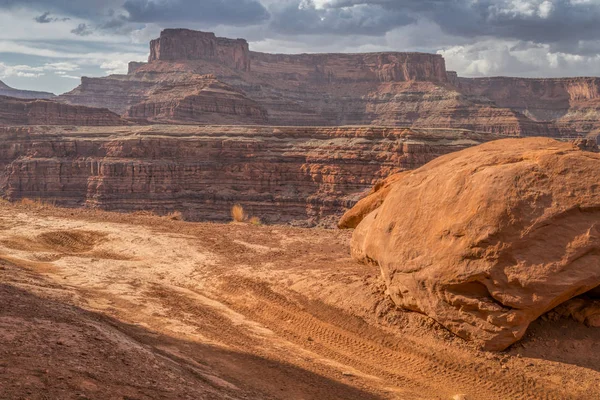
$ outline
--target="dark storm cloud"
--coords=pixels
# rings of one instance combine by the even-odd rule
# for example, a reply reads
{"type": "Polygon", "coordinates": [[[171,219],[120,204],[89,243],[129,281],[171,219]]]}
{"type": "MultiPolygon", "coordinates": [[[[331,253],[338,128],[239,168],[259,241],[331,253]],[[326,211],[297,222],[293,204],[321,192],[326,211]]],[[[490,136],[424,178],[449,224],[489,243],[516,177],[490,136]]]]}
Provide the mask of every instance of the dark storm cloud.
{"type": "Polygon", "coordinates": [[[50,23],[60,21],[67,21],[71,19],[69,18],[56,18],[50,17],[51,13],[49,12],[44,12],[43,14],[39,16],[34,18],[36,22],[44,24],[45,23],[50,23]]]}
{"type": "Polygon", "coordinates": [[[329,9],[352,9],[360,6],[378,8],[386,12],[396,12],[402,15],[410,15],[416,18],[426,18],[435,22],[447,33],[459,36],[485,36],[515,39],[544,43],[573,43],[580,40],[600,39],[600,2],[595,0],[584,1],[564,0],[485,0],[474,1],[468,0],[332,0],[325,5],[329,9]]]}
{"type": "Polygon", "coordinates": [[[202,23],[213,26],[218,24],[233,25],[249,25],[261,23],[269,18],[269,14],[265,7],[257,0],[165,0],[126,0],[123,7],[129,14],[129,20],[135,22],[173,23],[182,22],[189,22],[202,23]]]}
{"type": "Polygon", "coordinates": [[[71,34],[72,33],[79,36],[88,36],[92,34],[94,32],[84,23],[80,23],[75,29],[71,30],[71,34]]]}
{"type": "Polygon", "coordinates": [[[289,35],[347,35],[382,36],[395,29],[421,21],[430,21],[440,27],[441,31],[451,37],[513,39],[531,42],[548,44],[558,51],[571,51],[581,54],[590,54],[597,50],[597,45],[591,42],[600,40],[600,0],[327,0],[74,0],[0,0],[0,8],[27,8],[44,13],[35,18],[38,23],[47,23],[56,21],[55,15],[83,18],[96,29],[112,32],[116,34],[129,32],[132,27],[139,29],[141,24],[153,23],[162,27],[179,26],[201,27],[262,25],[264,36],[289,35]]]}
{"type": "Polygon", "coordinates": [[[0,0],[0,8],[8,9],[25,8],[42,11],[77,17],[94,18],[104,13],[104,11],[110,8],[121,7],[123,0],[33,0],[24,1],[22,0],[0,0]]]}
{"type": "Polygon", "coordinates": [[[50,23],[54,21],[54,18],[49,18],[50,12],[46,12],[41,15],[35,18],[35,21],[39,23],[50,23]]]}

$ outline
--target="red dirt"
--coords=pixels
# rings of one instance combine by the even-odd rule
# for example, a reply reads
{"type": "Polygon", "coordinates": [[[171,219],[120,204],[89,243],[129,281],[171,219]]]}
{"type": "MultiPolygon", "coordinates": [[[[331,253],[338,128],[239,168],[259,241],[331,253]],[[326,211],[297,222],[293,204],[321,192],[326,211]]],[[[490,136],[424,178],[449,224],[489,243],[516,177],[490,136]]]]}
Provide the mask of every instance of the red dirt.
{"type": "Polygon", "coordinates": [[[349,232],[235,224],[186,223],[148,215],[121,214],[2,203],[0,207],[0,392],[1,399],[89,398],[94,399],[201,398],[351,399],[451,399],[463,393],[467,399],[577,399],[600,397],[600,331],[566,318],[535,322],[526,338],[504,353],[481,352],[424,316],[395,309],[385,296],[378,270],[354,263],[349,256],[349,232]]]}

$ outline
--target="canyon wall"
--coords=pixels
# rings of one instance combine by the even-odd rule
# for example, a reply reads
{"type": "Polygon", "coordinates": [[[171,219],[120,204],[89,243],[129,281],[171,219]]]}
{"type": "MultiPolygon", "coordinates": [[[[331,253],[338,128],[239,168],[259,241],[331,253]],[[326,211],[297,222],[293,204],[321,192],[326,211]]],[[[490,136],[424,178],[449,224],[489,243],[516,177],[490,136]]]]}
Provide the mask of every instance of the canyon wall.
{"type": "Polygon", "coordinates": [[[249,213],[271,223],[293,222],[308,225],[335,223],[337,216],[355,203],[374,182],[396,172],[418,167],[441,155],[490,140],[496,136],[439,130],[433,131],[366,127],[311,128],[211,126],[200,127],[163,125],[125,128],[74,127],[67,130],[59,127],[24,127],[0,128],[0,193],[10,201],[25,198],[43,199],[71,207],[86,206],[118,211],[152,210],[162,214],[179,209],[188,220],[229,220],[231,205],[241,203],[249,213]]]}
{"type": "Polygon", "coordinates": [[[545,79],[501,77],[490,78],[458,78],[457,85],[460,91],[465,94],[488,98],[498,106],[512,109],[526,116],[534,121],[547,122],[554,122],[558,129],[567,132],[584,134],[600,128],[600,78],[592,77],[559,78],[545,79]]]}
{"type": "Polygon", "coordinates": [[[106,109],[93,108],[82,106],[75,106],[48,100],[29,100],[0,96],[0,125],[71,125],[94,126],[107,126],[124,125],[128,123],[116,114],[106,109]]]}
{"type": "Polygon", "coordinates": [[[421,53],[397,53],[393,52],[383,53],[348,54],[300,54],[296,55],[250,52],[252,63],[251,70],[258,75],[268,76],[281,80],[294,80],[302,82],[321,83],[380,82],[405,81],[425,81],[442,83],[447,82],[447,77],[445,61],[441,55],[421,53]]]}
{"type": "Polygon", "coordinates": [[[106,108],[128,117],[146,118],[153,122],[168,123],[212,123],[261,124],[291,126],[321,126],[360,125],[446,128],[520,136],[582,136],[600,128],[600,101],[598,97],[598,78],[532,79],[510,78],[460,78],[455,72],[447,71],[443,57],[436,54],[385,52],[357,54],[270,54],[250,51],[246,40],[219,38],[213,34],[182,29],[167,29],[151,44],[149,63],[130,63],[128,75],[113,75],[106,78],[84,78],[80,87],[58,98],[61,102],[106,108]],[[225,96],[221,90],[208,90],[200,76],[214,75],[214,85],[225,88],[225,96]],[[180,103],[182,112],[164,111],[172,108],[180,103]],[[187,90],[181,90],[182,85],[189,86],[187,90]]]}

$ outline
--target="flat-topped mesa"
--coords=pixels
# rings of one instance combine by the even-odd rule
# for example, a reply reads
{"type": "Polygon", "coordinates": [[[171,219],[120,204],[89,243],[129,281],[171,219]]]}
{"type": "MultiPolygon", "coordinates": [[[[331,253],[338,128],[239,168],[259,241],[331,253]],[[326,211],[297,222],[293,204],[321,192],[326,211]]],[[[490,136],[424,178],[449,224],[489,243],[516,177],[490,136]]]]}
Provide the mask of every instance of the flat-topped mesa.
{"type": "MultiPolygon", "coordinates": [[[[313,83],[334,82],[394,82],[415,81],[448,82],[444,57],[438,54],[389,52],[348,54],[272,54],[249,51],[249,45],[245,39],[232,39],[216,37],[214,33],[180,29],[167,29],[162,31],[159,38],[151,41],[149,61],[183,61],[196,60],[211,61],[238,70],[247,71],[277,79],[292,80],[302,80],[313,83]]],[[[134,73],[142,65],[138,63],[131,63],[129,73],[134,73]]]]}
{"type": "Polygon", "coordinates": [[[348,54],[344,53],[326,54],[273,54],[254,52],[250,52],[252,61],[252,71],[259,74],[273,75],[280,79],[306,79],[310,82],[380,82],[431,81],[429,82],[443,83],[448,82],[445,61],[441,55],[425,53],[407,53],[393,52],[348,54]]]}
{"type": "Polygon", "coordinates": [[[250,63],[249,46],[246,40],[242,39],[232,39],[216,37],[214,33],[189,30],[187,29],[165,29],[161,33],[159,38],[151,41],[150,46],[150,51],[149,62],[160,60],[166,61],[185,60],[212,60],[226,65],[232,68],[245,71],[250,71],[250,63]]]}

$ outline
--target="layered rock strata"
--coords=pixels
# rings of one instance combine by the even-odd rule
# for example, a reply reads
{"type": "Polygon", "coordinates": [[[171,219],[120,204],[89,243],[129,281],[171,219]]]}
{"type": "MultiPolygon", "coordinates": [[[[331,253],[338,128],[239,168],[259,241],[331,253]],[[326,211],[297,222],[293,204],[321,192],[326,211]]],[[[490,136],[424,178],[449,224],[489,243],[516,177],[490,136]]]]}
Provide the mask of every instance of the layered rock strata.
{"type": "Polygon", "coordinates": [[[377,180],[399,171],[416,168],[441,155],[490,140],[493,136],[451,131],[414,131],[403,129],[364,127],[318,128],[299,128],[211,126],[201,127],[163,125],[159,126],[115,128],[0,128],[0,191],[6,199],[36,198],[51,200],[57,204],[71,207],[84,206],[120,211],[152,210],[160,214],[180,210],[188,220],[229,220],[231,205],[241,203],[249,214],[271,223],[297,222],[306,225],[323,224],[353,205],[365,190],[377,180]]]}
{"type": "MultiPolygon", "coordinates": [[[[575,78],[548,80],[531,80],[516,78],[493,78],[477,79],[461,78],[454,72],[446,70],[444,57],[434,54],[389,52],[358,54],[269,54],[250,51],[246,40],[219,38],[210,33],[178,29],[167,29],[152,44],[148,63],[130,63],[128,75],[115,75],[105,78],[84,78],[80,87],[60,97],[63,102],[106,108],[127,116],[133,108],[149,110],[148,117],[159,122],[205,122],[214,118],[214,123],[230,118],[231,114],[222,118],[219,112],[206,113],[204,107],[187,107],[183,121],[173,113],[155,115],[152,95],[158,91],[171,94],[170,102],[187,101],[184,93],[172,89],[187,81],[199,92],[203,86],[200,76],[212,74],[218,82],[244,98],[245,103],[253,102],[260,107],[262,116],[258,123],[273,125],[304,126],[372,125],[464,129],[510,135],[575,136],[584,135],[598,128],[598,104],[595,78],[575,78]]],[[[156,100],[156,108],[164,108],[164,97],[156,100]]],[[[254,119],[241,118],[237,124],[253,123],[254,119]]],[[[215,97],[215,102],[219,101],[219,91],[204,94],[215,97]]],[[[245,112],[256,114],[244,106],[245,112]]]]}
{"type": "MultiPolygon", "coordinates": [[[[380,268],[392,300],[400,307],[425,313],[461,337],[479,342],[488,350],[502,350],[522,338],[530,323],[546,312],[574,297],[597,289],[600,285],[600,192],[596,183],[600,168],[600,154],[581,150],[576,144],[559,142],[544,138],[500,140],[441,157],[418,169],[390,179],[346,214],[339,224],[344,227],[356,226],[351,245],[353,258],[380,268]]],[[[589,325],[596,324],[596,308],[579,314],[589,325]]]]}
{"type": "Polygon", "coordinates": [[[462,93],[488,98],[498,106],[515,110],[533,120],[541,122],[554,122],[561,131],[585,134],[600,128],[600,78],[594,77],[561,78],[547,79],[495,77],[493,78],[458,78],[457,86],[462,93]]]}
{"type": "Polygon", "coordinates": [[[250,70],[250,65],[249,46],[246,40],[242,39],[231,39],[218,37],[213,33],[189,30],[187,29],[166,29],[161,32],[160,38],[150,41],[150,55],[148,60],[150,63],[157,60],[167,61],[184,60],[210,60],[215,61],[232,68],[245,71],[250,70]]]}
{"type": "Polygon", "coordinates": [[[48,100],[30,100],[7,97],[0,96],[0,125],[70,125],[93,126],[107,126],[124,125],[128,123],[116,114],[106,109],[93,108],[82,106],[75,106],[48,100]]]}

